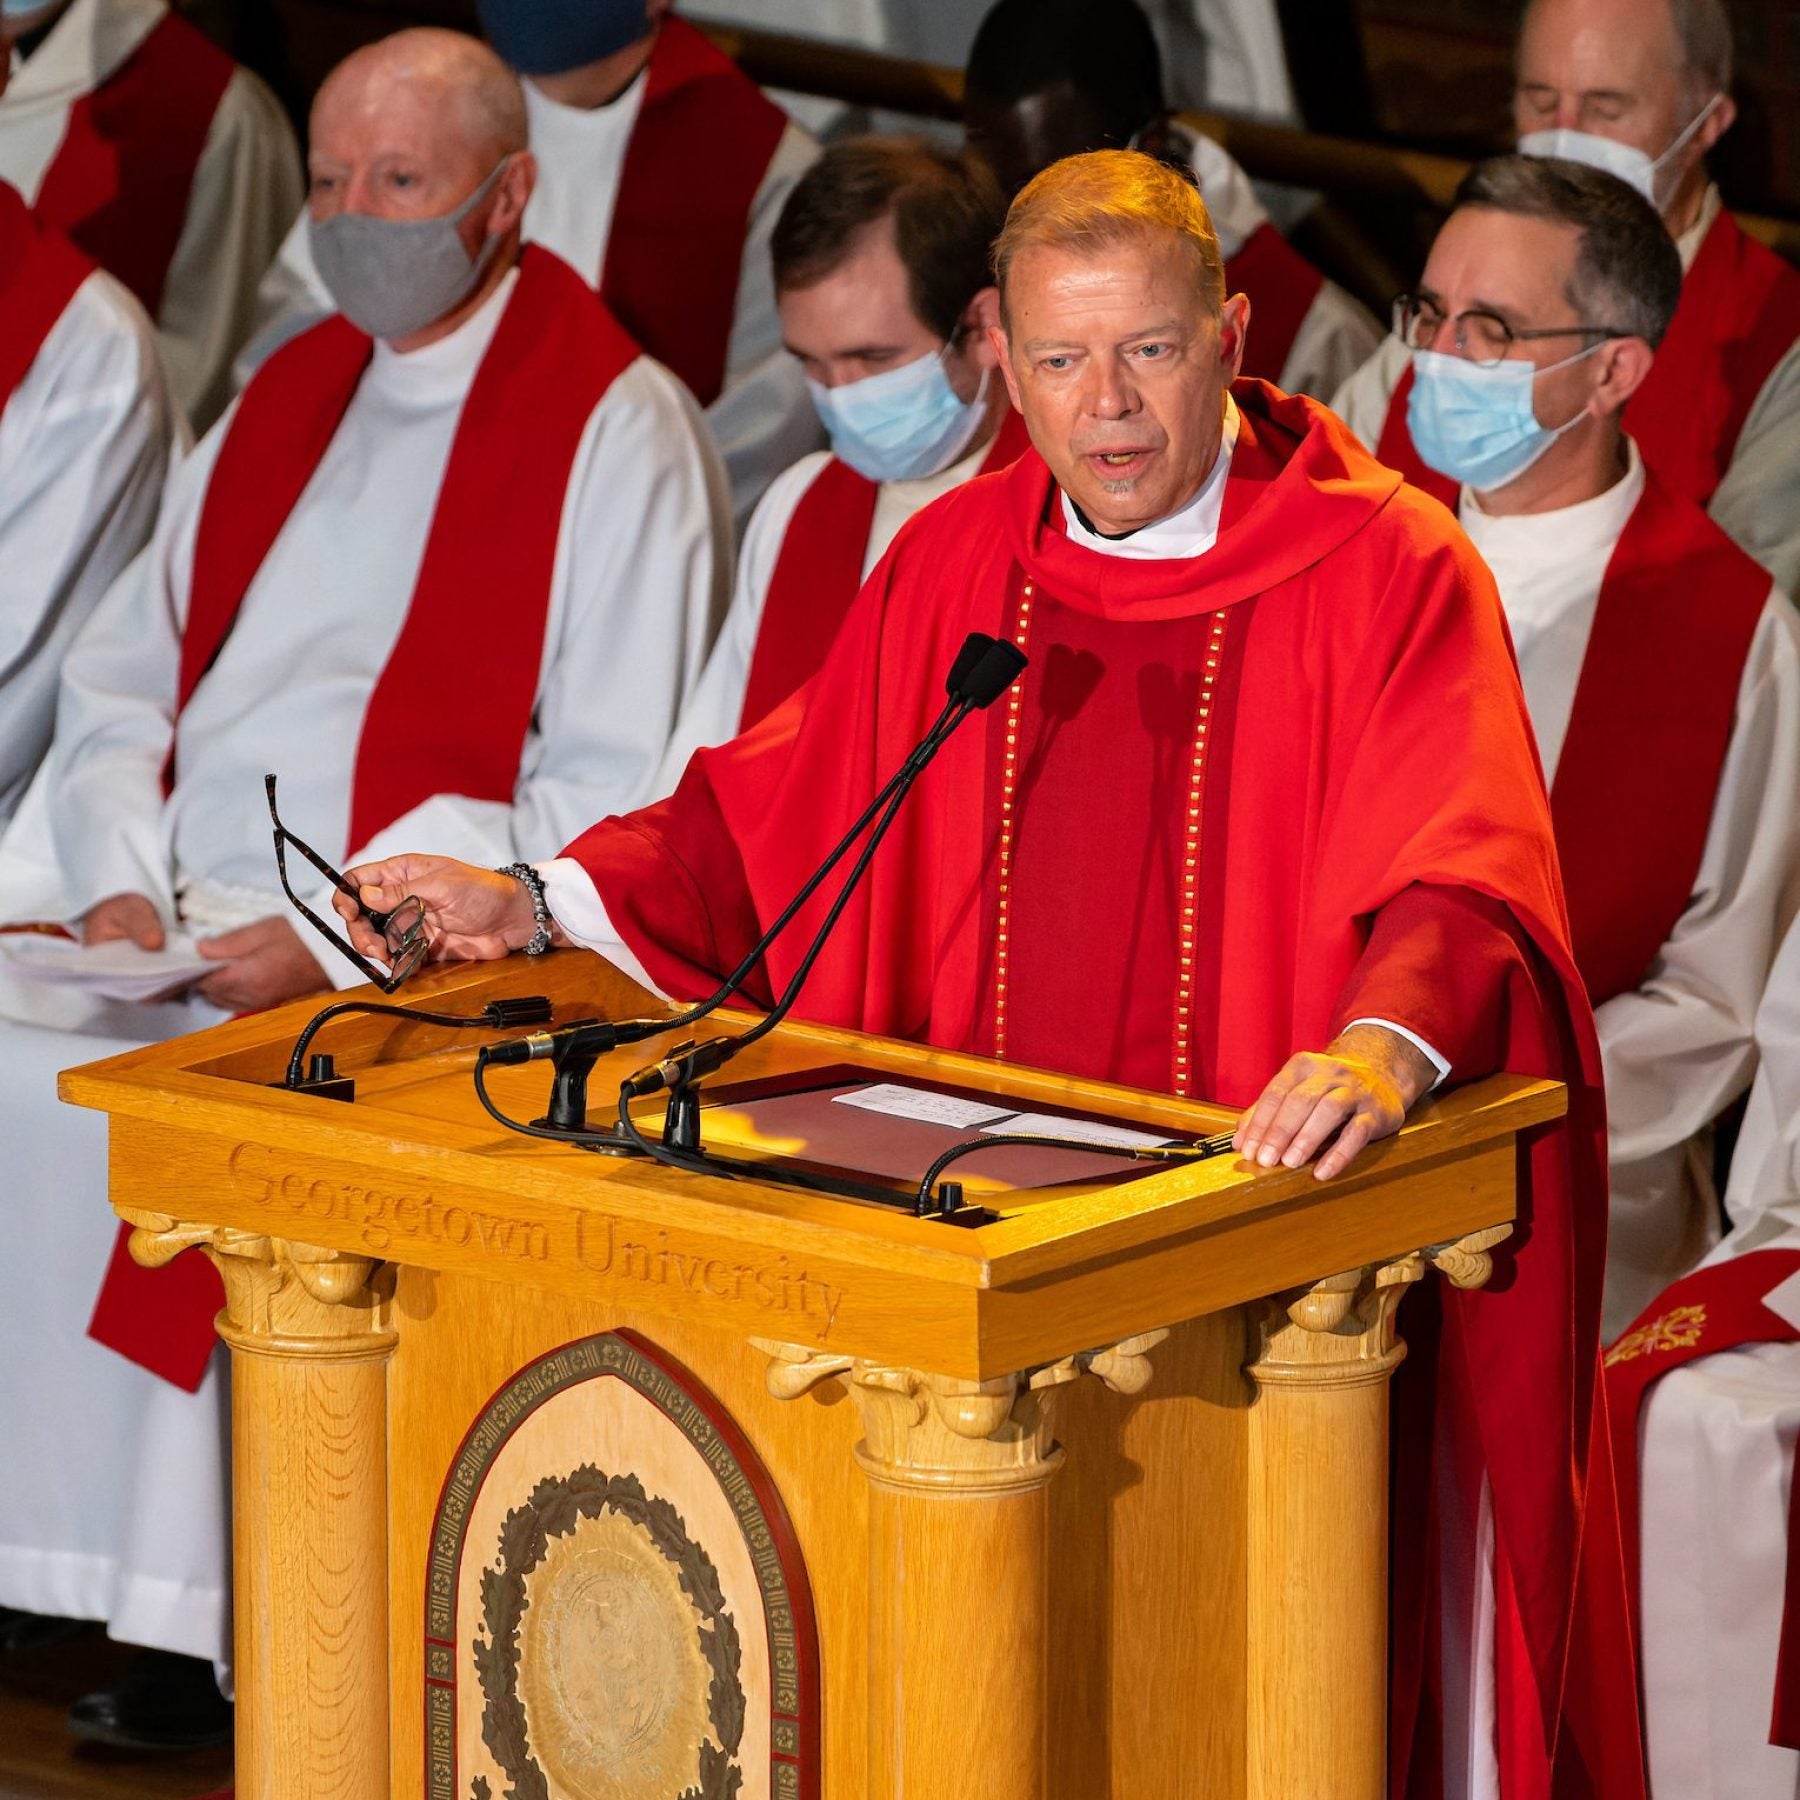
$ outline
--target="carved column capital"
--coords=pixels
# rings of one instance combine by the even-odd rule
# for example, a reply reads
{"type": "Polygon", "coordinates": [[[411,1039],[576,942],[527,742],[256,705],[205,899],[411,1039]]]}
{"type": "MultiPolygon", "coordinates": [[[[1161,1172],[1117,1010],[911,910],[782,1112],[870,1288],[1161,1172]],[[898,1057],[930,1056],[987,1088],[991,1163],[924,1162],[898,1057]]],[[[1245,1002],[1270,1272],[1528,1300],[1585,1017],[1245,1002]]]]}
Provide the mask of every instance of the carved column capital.
{"type": "Polygon", "coordinates": [[[128,1245],[133,1259],[146,1268],[160,1268],[188,1249],[200,1249],[221,1273],[227,1302],[217,1321],[220,1337],[236,1352],[334,1360],[380,1359],[390,1353],[396,1340],[388,1314],[392,1286],[386,1266],[376,1260],[234,1228],[179,1220],[168,1214],[123,1208],[121,1216],[134,1228],[128,1245]]]}
{"type": "Polygon", "coordinates": [[[1116,1392],[1134,1394],[1147,1387],[1151,1373],[1147,1352],[1168,1334],[1158,1330],[1104,1348],[1078,1353],[1055,1363],[979,1381],[902,1368],[770,1340],[752,1340],[752,1347],[771,1358],[765,1382],[776,1397],[790,1400],[827,1383],[842,1381],[857,1404],[865,1432],[855,1456],[871,1479],[893,1486],[970,1492],[1023,1488],[1046,1483],[1061,1464],[1063,1454],[1052,1437],[1054,1399],[1057,1389],[1090,1373],[1116,1392]]]}
{"type": "Polygon", "coordinates": [[[1449,1243],[1414,1251],[1389,1263],[1357,1268],[1258,1302],[1251,1310],[1253,1353],[1247,1371],[1257,1383],[1335,1386],[1384,1381],[1406,1354],[1397,1332],[1397,1309],[1408,1288],[1435,1266],[1458,1288],[1478,1288],[1491,1277],[1491,1249],[1509,1235],[1510,1227],[1502,1224],[1449,1243]]]}

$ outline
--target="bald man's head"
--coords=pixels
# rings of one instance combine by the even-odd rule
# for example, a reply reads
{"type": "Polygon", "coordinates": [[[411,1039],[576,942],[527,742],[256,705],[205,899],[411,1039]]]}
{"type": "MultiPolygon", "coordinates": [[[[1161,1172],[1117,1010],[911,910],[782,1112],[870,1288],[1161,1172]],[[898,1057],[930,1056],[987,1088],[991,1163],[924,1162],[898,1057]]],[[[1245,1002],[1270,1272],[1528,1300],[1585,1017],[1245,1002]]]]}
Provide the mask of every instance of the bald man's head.
{"type": "Polygon", "coordinates": [[[529,139],[525,101],[517,78],[491,49],[473,37],[442,29],[426,28],[401,31],[353,53],[331,73],[319,91],[312,113],[312,139],[335,145],[347,137],[362,143],[378,140],[436,157],[461,152],[482,165],[484,176],[502,157],[527,150],[529,139]]]}

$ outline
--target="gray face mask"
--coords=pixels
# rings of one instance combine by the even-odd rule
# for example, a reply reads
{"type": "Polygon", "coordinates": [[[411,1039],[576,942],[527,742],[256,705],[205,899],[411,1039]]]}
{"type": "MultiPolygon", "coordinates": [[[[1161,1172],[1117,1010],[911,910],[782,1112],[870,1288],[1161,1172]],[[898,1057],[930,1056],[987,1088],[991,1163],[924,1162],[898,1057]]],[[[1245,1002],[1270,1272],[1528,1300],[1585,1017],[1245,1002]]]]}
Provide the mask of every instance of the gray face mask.
{"type": "Polygon", "coordinates": [[[447,214],[419,220],[393,220],[360,213],[342,213],[322,221],[308,220],[309,247],[318,272],[341,313],[361,330],[383,340],[407,337],[431,325],[455,309],[477,286],[502,241],[490,235],[477,258],[471,260],[457,228],[487,198],[511,157],[502,160],[465,202],[447,214]]]}

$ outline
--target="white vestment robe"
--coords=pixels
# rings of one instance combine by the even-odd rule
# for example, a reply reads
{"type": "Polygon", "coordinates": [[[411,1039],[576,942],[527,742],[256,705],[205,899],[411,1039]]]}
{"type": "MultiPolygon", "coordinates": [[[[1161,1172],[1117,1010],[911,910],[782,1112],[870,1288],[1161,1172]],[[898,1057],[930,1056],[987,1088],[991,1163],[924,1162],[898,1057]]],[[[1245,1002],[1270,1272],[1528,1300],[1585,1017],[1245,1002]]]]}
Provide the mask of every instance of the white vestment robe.
{"type": "MultiPolygon", "coordinates": [[[[1798,339],[1768,376],[1752,404],[1736,442],[1729,466],[1706,507],[1711,517],[1742,548],[1768,569],[1783,592],[1800,596],[1800,343],[1798,339]]],[[[1367,447],[1378,447],[1393,395],[1410,364],[1410,352],[1391,331],[1364,365],[1339,388],[1330,403],[1367,447]]],[[[1696,223],[1676,241],[1684,271],[1689,269],[1721,207],[1717,188],[1709,188],[1696,223]]]]}
{"type": "MultiPolygon", "coordinates": [[[[189,195],[186,219],[169,268],[156,328],[175,397],[197,430],[204,430],[220,415],[232,391],[231,362],[251,332],[258,285],[305,195],[299,156],[291,125],[270,90],[241,66],[232,75],[214,115],[189,195]]],[[[27,62],[15,58],[0,104],[0,176],[32,201],[63,139],[71,106],[116,72],[168,12],[164,0],[75,0],[27,62]]]]}
{"type": "MultiPolygon", "coordinates": [[[[1649,1389],[1640,1421],[1642,1659],[1649,1761],[1654,1800],[1792,1800],[1800,1791],[1800,1753],[1768,1742],[1789,1545],[1789,1500],[1800,1421],[1800,1342],[1756,1344],[1691,1361],[1668,1372],[1649,1389]]],[[[1788,931],[1755,1021],[1759,1063],[1725,1198],[1732,1229],[1708,1258],[1709,1265],[1760,1249],[1800,1250],[1800,924],[1788,931]]],[[[1800,1326],[1800,1280],[1790,1277],[1762,1297],[1765,1308],[1800,1326]]]]}
{"type": "MultiPolygon", "coordinates": [[[[575,457],[563,510],[535,706],[511,804],[438,794],[363,845],[346,843],[352,774],[365,704],[402,625],[460,410],[517,275],[449,339],[402,357],[379,345],[336,435],[246,595],[234,628],[178,721],[175,790],[163,801],[161,780],[199,510],[225,427],[215,430],[174,478],[153,543],[108,595],[69,654],[51,753],[0,847],[0,918],[76,919],[97,900],[125,890],[148,894],[165,918],[205,932],[276,914],[293,919],[276,882],[262,773],[280,774],[283,818],[324,855],[349,861],[420,847],[493,865],[550,854],[598,815],[641,803],[726,597],[730,520],[723,478],[692,400],[668,372],[641,357],[617,378],[591,415],[575,457]]],[[[9,1450],[0,1491],[0,1604],[102,1619],[125,1640],[223,1659],[229,1652],[220,1382],[187,1396],[83,1336],[116,1226],[106,1204],[104,1119],[56,1103],[56,1070],[217,1019],[201,1002],[146,1008],[68,1004],[63,993],[15,979],[0,986],[0,1141],[8,1145],[7,1221],[17,1249],[0,1280],[0,1440],[9,1450]]],[[[321,983],[360,979],[321,939],[321,983]]],[[[508,628],[497,596],[494,630],[508,628]]]]}
{"type": "Polygon", "coordinates": [[[10,397],[0,401],[0,825],[10,818],[50,740],[59,672],[71,640],[114,579],[150,539],[171,454],[175,424],[153,333],[138,304],[114,279],[97,269],[77,289],[10,397]]]}
{"type": "MultiPolygon", "coordinates": [[[[1711,1176],[1711,1122],[1748,1087],[1755,1066],[1752,1035],[1755,1009],[1800,894],[1800,622],[1784,594],[1772,589],[1746,659],[1734,721],[1692,898],[1641,986],[1601,1002],[1595,1014],[1606,1078],[1611,1196],[1603,1340],[1610,1342],[1667,1283],[1692,1269],[1717,1237],[1717,1200],[1711,1176]]],[[[1465,489],[1460,520],[1493,572],[1514,638],[1525,694],[1548,780],[1554,782],[1605,570],[1645,484],[1635,444],[1626,476],[1598,497],[1554,512],[1501,517],[1487,514],[1465,489]]]]}
{"type": "MultiPolygon", "coordinates": [[[[744,521],[775,474],[824,440],[798,364],[783,348],[768,244],[781,209],[794,183],[819,153],[815,140],[791,120],[779,142],[751,210],[740,267],[723,390],[705,414],[729,477],[737,519],[744,521]]],[[[551,101],[526,78],[524,88],[539,179],[525,219],[525,238],[548,247],[596,286],[602,276],[625,154],[645,91],[646,75],[607,106],[580,110],[551,101]]],[[[304,214],[295,222],[259,295],[257,331],[239,366],[242,379],[296,331],[334,309],[313,263],[304,214]]]]}

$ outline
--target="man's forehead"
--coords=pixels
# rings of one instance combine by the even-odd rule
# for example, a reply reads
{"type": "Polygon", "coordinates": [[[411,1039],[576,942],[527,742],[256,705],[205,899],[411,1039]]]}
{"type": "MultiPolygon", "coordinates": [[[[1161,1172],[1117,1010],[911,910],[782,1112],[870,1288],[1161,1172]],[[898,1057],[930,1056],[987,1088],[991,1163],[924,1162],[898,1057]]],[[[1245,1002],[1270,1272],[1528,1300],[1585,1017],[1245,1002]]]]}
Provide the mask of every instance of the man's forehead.
{"type": "Polygon", "coordinates": [[[1668,0],[1539,0],[1527,10],[1521,26],[1517,72],[1520,83],[1568,86],[1597,96],[1602,93],[1630,95],[1640,84],[1680,73],[1685,57],[1668,0]]]}
{"type": "Polygon", "coordinates": [[[1037,244],[1024,247],[1014,257],[1008,275],[1008,301],[1014,309],[1035,304],[1082,303],[1103,298],[1123,304],[1140,300],[1148,304],[1166,305],[1170,291],[1191,292],[1196,306],[1205,304],[1192,275],[1192,247],[1173,231],[1148,228],[1118,238],[1081,244],[1037,244]]]}
{"type": "Polygon", "coordinates": [[[1420,285],[1425,293],[1458,309],[1485,305],[1503,309],[1530,308],[1548,296],[1560,293],[1573,271],[1580,243],[1576,227],[1557,221],[1533,218],[1485,207],[1466,207],[1451,215],[1432,247],[1420,285]]]}

